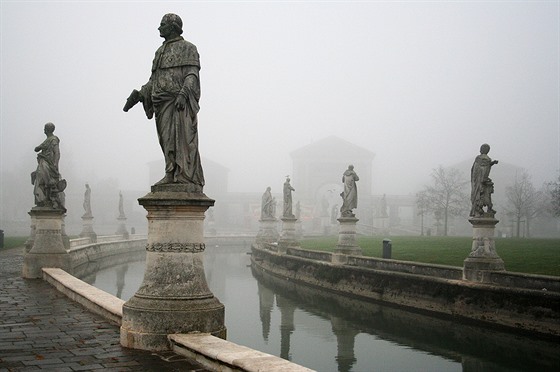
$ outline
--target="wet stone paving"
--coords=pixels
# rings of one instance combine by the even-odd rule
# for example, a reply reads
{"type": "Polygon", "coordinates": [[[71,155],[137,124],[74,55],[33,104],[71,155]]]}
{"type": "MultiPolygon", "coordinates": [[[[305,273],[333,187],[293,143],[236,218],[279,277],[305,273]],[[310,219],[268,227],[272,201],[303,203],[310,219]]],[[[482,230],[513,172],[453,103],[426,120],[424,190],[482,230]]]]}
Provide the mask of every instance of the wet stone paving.
{"type": "Polygon", "coordinates": [[[123,348],[119,341],[119,327],[88,311],[59,292],[49,284],[40,279],[29,280],[21,278],[22,261],[22,248],[0,251],[0,371],[35,371],[39,370],[64,371],[87,371],[96,370],[119,371],[208,371],[203,367],[172,352],[153,352],[123,348]]]}

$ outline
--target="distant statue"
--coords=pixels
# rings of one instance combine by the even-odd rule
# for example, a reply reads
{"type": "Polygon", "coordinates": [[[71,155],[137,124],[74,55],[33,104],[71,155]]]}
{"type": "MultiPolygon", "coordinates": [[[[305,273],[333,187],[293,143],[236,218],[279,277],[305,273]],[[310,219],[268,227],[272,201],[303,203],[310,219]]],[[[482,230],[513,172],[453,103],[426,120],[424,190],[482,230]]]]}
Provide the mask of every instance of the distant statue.
{"type": "Polygon", "coordinates": [[[60,154],[59,145],[60,141],[58,137],[54,135],[55,126],[52,122],[44,125],[44,132],[47,137],[39,146],[35,147],[34,151],[38,152],[37,159],[38,164],[36,171],[31,173],[31,181],[34,186],[34,197],[36,206],[43,207],[49,207],[55,209],[60,209],[66,212],[64,191],[67,185],[66,180],[62,179],[59,170],[59,164],[60,154]]]}
{"type": "Polygon", "coordinates": [[[343,200],[343,203],[340,210],[341,214],[341,217],[354,217],[356,216],[352,213],[352,209],[357,208],[357,201],[358,197],[357,192],[357,187],[356,183],[359,179],[358,175],[354,171],[354,165],[349,165],[347,170],[343,173],[342,180],[344,187],[344,191],[340,194],[343,200]]]}
{"type": "Polygon", "coordinates": [[[491,195],[494,190],[494,185],[489,176],[492,165],[498,164],[498,160],[492,160],[488,155],[491,147],[487,144],[483,144],[480,149],[480,154],[475,159],[471,169],[471,199],[472,207],[470,213],[470,217],[493,217],[496,213],[493,209],[491,198],[491,195]],[[487,207],[487,212],[484,211],[484,207],[487,207]]]}
{"type": "Polygon", "coordinates": [[[90,217],[92,216],[91,203],[91,189],[88,183],[85,184],[86,189],[84,194],[84,198],[83,207],[85,211],[83,217],[90,217]]]}
{"type": "Polygon", "coordinates": [[[271,193],[271,187],[267,187],[266,191],[264,192],[262,196],[261,207],[261,220],[275,218],[273,214],[273,210],[274,210],[273,204],[274,200],[271,193]]]}
{"type": "Polygon", "coordinates": [[[291,218],[295,218],[294,214],[292,212],[292,191],[296,191],[295,190],[290,184],[290,179],[288,176],[283,186],[283,217],[291,218]]]}
{"type": "Polygon", "coordinates": [[[271,207],[271,216],[274,218],[276,218],[277,212],[277,203],[278,203],[275,197],[272,198],[271,207]]]}
{"type": "Polygon", "coordinates": [[[331,210],[331,224],[336,224],[338,215],[338,205],[334,205],[331,210]]]}
{"type": "Polygon", "coordinates": [[[329,203],[326,197],[324,195],[321,200],[321,216],[329,216],[328,207],[329,207],[329,203]]]}
{"type": "Polygon", "coordinates": [[[378,217],[385,218],[389,217],[388,216],[387,209],[386,195],[384,193],[381,199],[379,208],[378,213],[378,217]]]}
{"type": "Polygon", "coordinates": [[[296,213],[295,211],[295,218],[299,220],[301,216],[301,207],[300,202],[299,200],[296,204],[295,209],[296,213]]]}
{"type": "Polygon", "coordinates": [[[126,216],[124,210],[123,201],[123,197],[122,192],[119,192],[119,218],[126,218],[126,216]]]}
{"type": "Polygon", "coordinates": [[[155,115],[156,126],[160,145],[165,159],[165,176],[155,184],[181,183],[192,185],[193,192],[201,192],[204,185],[204,179],[198,147],[197,114],[199,110],[200,88],[199,72],[200,68],[199,56],[196,46],[181,37],[183,24],[181,19],[178,15],[169,13],[163,16],[161,23],[158,29],[161,37],[165,39],[162,46],[156,51],[152,66],[150,80],[139,90],[133,90],[128,99],[123,109],[126,112],[138,102],[142,102],[146,114],[149,120],[155,115]]]}

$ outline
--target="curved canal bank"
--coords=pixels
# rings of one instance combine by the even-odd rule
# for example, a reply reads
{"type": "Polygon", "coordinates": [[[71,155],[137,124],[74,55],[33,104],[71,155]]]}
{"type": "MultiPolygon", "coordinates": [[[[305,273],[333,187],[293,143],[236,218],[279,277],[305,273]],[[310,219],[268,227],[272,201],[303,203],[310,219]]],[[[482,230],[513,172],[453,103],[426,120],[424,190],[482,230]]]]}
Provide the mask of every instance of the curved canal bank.
{"type": "Polygon", "coordinates": [[[254,244],[252,248],[252,265],[257,269],[288,281],[299,283],[346,296],[385,303],[480,323],[492,326],[499,326],[544,337],[551,337],[558,340],[560,336],[560,293],[558,289],[560,282],[559,278],[511,273],[500,273],[498,280],[504,283],[484,284],[461,280],[462,272],[460,268],[371,258],[360,256],[349,256],[330,253],[309,251],[291,247],[281,253],[275,244],[254,244]]]}

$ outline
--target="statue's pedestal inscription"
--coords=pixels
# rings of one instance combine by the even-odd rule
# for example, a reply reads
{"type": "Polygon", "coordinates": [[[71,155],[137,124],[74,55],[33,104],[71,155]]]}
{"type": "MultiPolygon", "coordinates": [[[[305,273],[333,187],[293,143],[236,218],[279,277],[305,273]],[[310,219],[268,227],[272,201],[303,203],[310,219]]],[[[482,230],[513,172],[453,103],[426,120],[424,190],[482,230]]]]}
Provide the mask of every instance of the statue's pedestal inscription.
{"type": "Polygon", "coordinates": [[[350,255],[362,255],[362,251],[357,243],[356,234],[356,224],[359,220],[354,217],[342,217],[338,219],[339,223],[339,237],[337,246],[334,253],[340,253],[350,255]]]}
{"type": "Polygon", "coordinates": [[[22,272],[24,278],[42,278],[42,268],[46,267],[53,268],[60,268],[66,271],[71,271],[70,257],[64,247],[62,232],[62,227],[65,210],[55,209],[48,207],[33,207],[29,213],[34,225],[34,231],[33,244],[30,250],[25,254],[22,272]]]}
{"type": "Polygon", "coordinates": [[[208,333],[225,339],[226,333],[224,322],[224,306],[212,293],[208,287],[205,276],[203,262],[203,254],[205,247],[203,237],[205,210],[214,205],[214,201],[202,193],[191,193],[187,185],[175,184],[152,186],[152,192],[139,199],[139,203],[148,211],[148,234],[146,266],[143,282],[134,296],[123,305],[123,314],[121,330],[121,345],[131,348],[149,350],[168,350],[167,334],[175,333],[208,333]]]}
{"type": "Polygon", "coordinates": [[[264,218],[260,220],[259,219],[260,225],[259,231],[256,238],[256,242],[257,244],[278,242],[280,236],[277,230],[277,226],[278,220],[275,218],[264,218]]]}
{"type": "Polygon", "coordinates": [[[468,220],[473,226],[473,240],[471,254],[464,260],[463,273],[463,278],[470,281],[485,282],[485,278],[484,273],[490,271],[505,271],[504,261],[498,255],[495,248],[494,234],[495,226],[499,221],[493,217],[473,217],[468,220]]]}

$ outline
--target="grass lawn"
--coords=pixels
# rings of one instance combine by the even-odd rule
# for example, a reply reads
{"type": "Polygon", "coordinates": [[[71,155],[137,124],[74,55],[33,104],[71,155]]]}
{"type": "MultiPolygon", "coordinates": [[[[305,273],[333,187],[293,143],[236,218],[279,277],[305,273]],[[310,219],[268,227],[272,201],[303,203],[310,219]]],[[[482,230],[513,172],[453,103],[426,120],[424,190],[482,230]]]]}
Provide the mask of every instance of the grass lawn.
{"type": "MultiPolygon", "coordinates": [[[[560,276],[560,239],[534,239],[496,238],[496,249],[499,256],[504,260],[505,266],[508,271],[535,274],[560,276]]],[[[463,267],[464,260],[471,250],[472,238],[468,237],[418,237],[402,236],[400,237],[392,237],[392,259],[463,267]]],[[[382,237],[370,237],[358,236],[358,244],[362,249],[365,256],[382,258],[382,237]]],[[[324,237],[326,238],[307,239],[300,242],[302,248],[311,250],[334,251],[339,237],[324,237]]]]}
{"type": "Polygon", "coordinates": [[[2,249],[9,249],[14,247],[23,246],[28,237],[6,237],[5,235],[4,240],[4,245],[2,249]]]}

